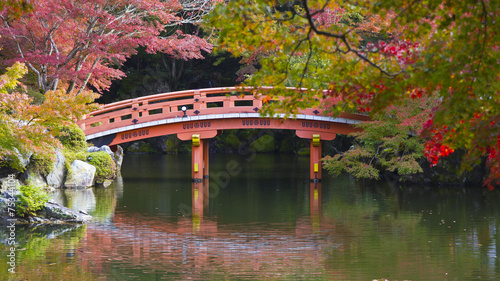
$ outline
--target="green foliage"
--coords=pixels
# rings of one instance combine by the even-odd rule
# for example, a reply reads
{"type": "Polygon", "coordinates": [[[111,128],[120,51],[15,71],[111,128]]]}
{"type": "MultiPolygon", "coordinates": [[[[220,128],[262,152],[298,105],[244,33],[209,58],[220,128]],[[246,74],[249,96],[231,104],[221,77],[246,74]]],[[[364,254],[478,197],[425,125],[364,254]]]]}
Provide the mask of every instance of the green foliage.
{"type": "Polygon", "coordinates": [[[36,214],[36,212],[44,208],[50,197],[42,188],[31,185],[25,185],[20,187],[21,194],[18,198],[18,202],[16,205],[16,212],[20,217],[32,216],[36,214]]]}
{"type": "Polygon", "coordinates": [[[357,125],[362,131],[351,134],[356,137],[355,141],[356,145],[349,150],[324,159],[324,166],[334,177],[344,171],[351,174],[357,178],[379,179],[380,174],[387,171],[395,173],[401,176],[406,176],[424,172],[418,161],[422,159],[425,139],[418,136],[418,132],[422,130],[422,122],[428,115],[436,100],[431,98],[427,99],[408,100],[404,105],[388,107],[387,111],[374,115],[373,121],[365,122],[357,125]]]}
{"type": "MultiPolygon", "coordinates": [[[[500,1],[444,1],[440,0],[418,1],[356,1],[356,5],[327,0],[294,2],[283,7],[270,0],[234,0],[218,6],[210,18],[209,24],[220,29],[219,46],[257,66],[245,82],[245,86],[274,86],[273,90],[267,93],[269,97],[284,96],[284,101],[266,103],[260,112],[266,115],[273,115],[278,112],[294,114],[301,108],[320,106],[317,97],[323,97],[328,102],[321,106],[334,114],[356,111],[376,113],[388,112],[390,106],[403,104],[411,98],[437,94],[435,109],[422,120],[428,125],[422,132],[427,133],[426,156],[434,166],[440,157],[445,157],[457,149],[464,149],[467,153],[463,162],[468,167],[478,165],[486,154],[490,171],[489,180],[500,178],[500,82],[499,75],[500,33],[500,1]],[[289,90],[286,86],[302,88],[301,92],[289,90]]],[[[380,151],[367,140],[362,144],[373,147],[367,152],[378,156],[371,163],[376,162],[390,170],[407,173],[416,169],[410,143],[402,150],[397,148],[400,142],[408,142],[408,137],[391,136],[392,140],[384,139],[380,151]],[[398,156],[406,165],[400,165],[381,154],[402,153],[398,156]]]]}
{"type": "Polygon", "coordinates": [[[96,175],[95,177],[96,183],[102,183],[108,179],[113,179],[116,175],[117,169],[115,163],[109,154],[103,151],[97,151],[99,152],[86,153],[86,159],[88,163],[96,167],[96,175]]]}
{"type": "Polygon", "coordinates": [[[20,155],[34,154],[41,158],[50,158],[54,156],[54,149],[62,146],[56,136],[61,126],[71,126],[75,119],[80,118],[91,110],[97,109],[97,105],[92,103],[98,95],[90,91],[84,91],[79,94],[60,91],[48,91],[42,104],[34,104],[33,99],[23,92],[14,91],[19,84],[19,80],[27,71],[26,65],[17,63],[7,69],[6,73],[0,76],[0,165],[8,165],[20,171],[25,170],[20,159],[20,155]]]}
{"type": "Polygon", "coordinates": [[[80,151],[87,148],[86,137],[83,131],[75,124],[71,124],[64,126],[57,126],[54,131],[58,132],[56,136],[65,148],[71,151],[80,151]]]}
{"type": "Polygon", "coordinates": [[[254,141],[250,144],[250,148],[255,150],[258,153],[271,153],[275,152],[276,148],[276,141],[274,137],[269,135],[264,135],[254,141]]]}
{"type": "Polygon", "coordinates": [[[170,136],[166,139],[165,143],[166,151],[167,153],[176,154],[179,152],[179,146],[181,142],[176,136],[170,136]]]}

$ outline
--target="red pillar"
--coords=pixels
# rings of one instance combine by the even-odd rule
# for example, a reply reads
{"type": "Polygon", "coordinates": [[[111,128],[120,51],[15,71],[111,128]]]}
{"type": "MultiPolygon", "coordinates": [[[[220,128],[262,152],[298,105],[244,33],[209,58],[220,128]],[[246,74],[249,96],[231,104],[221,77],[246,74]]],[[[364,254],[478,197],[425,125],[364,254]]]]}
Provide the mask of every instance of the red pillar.
{"type": "Polygon", "coordinates": [[[319,136],[318,134],[316,138],[315,135],[312,140],[310,142],[310,177],[311,181],[318,182],[322,181],[321,180],[321,172],[322,168],[321,163],[321,139],[320,141],[319,136]]]}
{"type": "Polygon", "coordinates": [[[209,177],[209,139],[205,139],[207,140],[203,141],[203,158],[204,162],[203,171],[203,177],[204,179],[208,179],[209,177]]]}
{"type": "Polygon", "coordinates": [[[200,137],[199,135],[193,135],[192,138],[192,180],[195,182],[202,182],[203,180],[204,164],[203,141],[204,142],[200,137]]]}

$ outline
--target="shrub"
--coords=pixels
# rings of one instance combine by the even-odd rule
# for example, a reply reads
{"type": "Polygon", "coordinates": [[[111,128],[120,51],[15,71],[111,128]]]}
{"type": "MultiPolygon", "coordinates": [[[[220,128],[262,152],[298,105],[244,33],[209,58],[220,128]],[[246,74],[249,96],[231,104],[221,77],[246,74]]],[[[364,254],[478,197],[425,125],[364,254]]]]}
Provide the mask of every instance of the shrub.
{"type": "Polygon", "coordinates": [[[56,136],[66,149],[74,151],[81,151],[87,147],[86,138],[84,133],[75,123],[70,125],[56,128],[57,133],[56,136]]]}
{"type": "Polygon", "coordinates": [[[37,187],[32,185],[25,185],[20,187],[20,191],[21,193],[18,198],[18,202],[16,205],[16,212],[20,217],[33,216],[38,211],[44,208],[46,204],[50,198],[48,194],[41,187],[37,187]]]}
{"type": "Polygon", "coordinates": [[[100,152],[86,153],[86,161],[90,164],[96,167],[96,174],[95,179],[97,183],[102,183],[108,179],[113,179],[116,175],[116,165],[115,163],[109,154],[103,151],[98,151],[100,152]]]}

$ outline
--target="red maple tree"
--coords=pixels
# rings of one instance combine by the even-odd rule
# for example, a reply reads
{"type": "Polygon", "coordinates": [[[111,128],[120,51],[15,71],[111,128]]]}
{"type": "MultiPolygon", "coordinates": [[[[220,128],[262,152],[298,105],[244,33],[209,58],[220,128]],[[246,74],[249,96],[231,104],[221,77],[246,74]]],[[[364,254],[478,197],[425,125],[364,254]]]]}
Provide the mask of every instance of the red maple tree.
{"type": "Polygon", "coordinates": [[[66,87],[68,93],[77,88],[82,89],[89,84],[99,90],[106,89],[112,80],[126,75],[117,68],[131,55],[135,53],[138,46],[144,46],[149,53],[163,52],[181,59],[191,59],[202,58],[202,51],[210,52],[213,46],[196,34],[185,34],[176,27],[185,24],[191,24],[199,22],[203,15],[212,10],[216,1],[208,0],[176,0],[170,1],[146,0],[40,0],[33,2],[32,11],[15,18],[7,8],[0,12],[0,43],[3,48],[2,52],[5,57],[14,59],[4,61],[10,65],[15,61],[24,62],[36,76],[39,89],[44,93],[50,90],[56,90],[61,83],[66,87]]]}

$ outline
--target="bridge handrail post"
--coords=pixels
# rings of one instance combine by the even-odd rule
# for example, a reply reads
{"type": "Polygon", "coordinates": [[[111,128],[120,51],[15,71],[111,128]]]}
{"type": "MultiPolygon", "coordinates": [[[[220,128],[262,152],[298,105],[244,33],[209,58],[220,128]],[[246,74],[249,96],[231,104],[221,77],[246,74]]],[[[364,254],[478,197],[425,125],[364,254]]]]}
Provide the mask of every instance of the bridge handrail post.
{"type": "Polygon", "coordinates": [[[195,90],[194,92],[193,99],[193,108],[194,110],[207,108],[206,107],[206,103],[204,101],[206,97],[206,93],[199,90],[195,90]]]}

